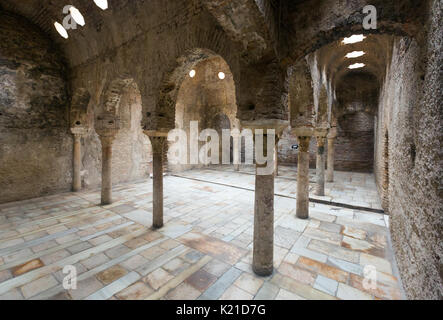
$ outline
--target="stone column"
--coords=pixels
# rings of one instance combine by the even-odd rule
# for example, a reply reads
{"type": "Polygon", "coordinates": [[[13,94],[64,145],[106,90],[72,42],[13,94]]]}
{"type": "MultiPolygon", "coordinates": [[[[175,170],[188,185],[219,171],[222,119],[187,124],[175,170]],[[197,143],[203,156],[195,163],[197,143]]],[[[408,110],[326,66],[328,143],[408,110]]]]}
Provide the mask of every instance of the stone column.
{"type": "Polygon", "coordinates": [[[71,129],[74,138],[73,151],[73,192],[77,192],[81,190],[82,183],[81,178],[81,160],[82,156],[81,153],[81,139],[84,134],[88,131],[84,128],[76,127],[71,129]]]}
{"type": "Polygon", "coordinates": [[[240,169],[240,148],[241,142],[240,135],[234,134],[233,137],[233,155],[234,169],[235,171],[239,171],[240,169]]]}
{"type": "Polygon", "coordinates": [[[148,134],[151,142],[153,154],[153,228],[157,229],[163,227],[163,167],[164,153],[167,137],[153,133],[148,134]]]}
{"type": "Polygon", "coordinates": [[[77,192],[81,190],[81,140],[81,136],[79,135],[74,134],[73,156],[73,192],[77,192]]]}
{"type": "Polygon", "coordinates": [[[101,141],[102,149],[102,176],[101,199],[101,204],[103,205],[112,204],[112,146],[116,136],[120,128],[120,119],[112,114],[103,114],[98,116],[96,120],[96,131],[101,141]]]}
{"type": "Polygon", "coordinates": [[[329,132],[327,137],[328,141],[327,150],[327,162],[326,181],[329,182],[333,182],[334,180],[334,160],[335,150],[334,145],[337,134],[336,128],[331,128],[329,132]]]}
{"type": "Polygon", "coordinates": [[[277,176],[279,175],[278,170],[278,145],[280,137],[276,135],[275,141],[274,156],[274,175],[277,176]]]}
{"type": "Polygon", "coordinates": [[[255,149],[257,149],[257,141],[255,133],[259,130],[263,130],[263,155],[267,161],[268,150],[267,139],[267,135],[272,133],[273,129],[274,137],[272,141],[272,147],[269,151],[271,156],[272,163],[268,163],[258,164],[256,159],[255,200],[254,207],[254,225],[253,248],[253,263],[252,268],[255,273],[260,276],[267,276],[271,275],[273,271],[274,235],[274,166],[273,162],[275,143],[275,136],[279,135],[290,124],[286,121],[274,119],[267,119],[259,121],[246,121],[241,124],[243,128],[251,129],[254,133],[255,149]]]}
{"type": "Polygon", "coordinates": [[[317,144],[317,148],[316,171],[316,183],[315,194],[318,196],[324,196],[325,194],[325,149],[326,137],[324,136],[318,135],[316,136],[317,144]]]}
{"type": "Polygon", "coordinates": [[[311,137],[309,136],[298,136],[297,139],[299,145],[298,154],[297,177],[297,186],[296,209],[296,216],[301,219],[307,219],[309,216],[309,148],[311,137]]]}
{"type": "Polygon", "coordinates": [[[333,176],[334,177],[333,173],[334,169],[334,148],[335,138],[328,138],[327,155],[327,162],[326,181],[329,182],[333,182],[334,180],[333,176]]]}
{"type": "Polygon", "coordinates": [[[115,136],[113,135],[106,136],[99,136],[102,146],[102,176],[101,199],[101,205],[107,205],[112,203],[112,147],[115,136]]]}
{"type": "MultiPolygon", "coordinates": [[[[256,164],[255,197],[254,216],[254,233],[253,256],[253,271],[260,276],[267,276],[273,273],[273,258],[274,224],[274,173],[264,175],[259,173],[260,168],[264,169],[268,164],[256,164]]],[[[267,151],[267,135],[263,135],[263,151],[265,158],[267,151]]]]}

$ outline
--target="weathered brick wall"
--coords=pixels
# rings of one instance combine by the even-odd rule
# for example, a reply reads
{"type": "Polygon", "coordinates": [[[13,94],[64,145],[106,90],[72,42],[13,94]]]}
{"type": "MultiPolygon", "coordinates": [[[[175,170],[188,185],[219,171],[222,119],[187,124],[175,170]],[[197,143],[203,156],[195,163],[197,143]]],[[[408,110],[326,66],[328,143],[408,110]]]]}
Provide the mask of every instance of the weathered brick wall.
{"type": "Polygon", "coordinates": [[[71,188],[72,172],[72,138],[68,130],[68,104],[65,77],[65,68],[61,58],[61,53],[54,48],[51,41],[35,26],[18,17],[1,12],[0,17],[0,173],[0,203],[30,198],[62,191],[67,191],[71,188]]]}
{"type": "Polygon", "coordinates": [[[347,114],[340,118],[339,117],[337,129],[338,133],[335,143],[335,154],[334,169],[341,171],[368,172],[373,172],[374,146],[374,115],[363,112],[358,112],[354,114],[347,114]]]}
{"type": "MultiPolygon", "coordinates": [[[[364,112],[358,112],[354,114],[347,114],[339,119],[337,130],[338,134],[335,143],[335,153],[334,170],[341,171],[366,172],[372,172],[374,165],[374,116],[364,112]]],[[[279,160],[280,164],[297,165],[297,151],[291,149],[292,145],[297,144],[295,135],[291,134],[289,128],[285,130],[279,143],[279,160]]],[[[310,168],[316,168],[316,154],[317,150],[315,137],[312,137],[310,144],[310,168]]]]}
{"type": "Polygon", "coordinates": [[[399,39],[395,42],[390,67],[382,91],[377,122],[375,172],[380,193],[387,197],[391,234],[396,257],[407,296],[412,299],[443,299],[443,208],[441,188],[442,167],[441,152],[443,110],[441,104],[442,99],[441,76],[442,54],[441,48],[442,20],[441,1],[430,1],[429,33],[425,42],[420,44],[408,38],[399,39]],[[386,154],[389,160],[388,169],[385,165],[386,154]]]}

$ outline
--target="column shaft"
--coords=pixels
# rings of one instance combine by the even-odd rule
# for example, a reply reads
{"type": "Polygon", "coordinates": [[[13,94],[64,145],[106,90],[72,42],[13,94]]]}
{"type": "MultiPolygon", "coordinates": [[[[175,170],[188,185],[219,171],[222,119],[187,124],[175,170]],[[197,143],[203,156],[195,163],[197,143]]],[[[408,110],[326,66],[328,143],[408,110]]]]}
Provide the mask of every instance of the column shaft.
{"type": "Polygon", "coordinates": [[[301,219],[307,219],[309,216],[309,147],[310,139],[309,135],[304,137],[297,137],[299,144],[298,162],[297,169],[297,187],[296,210],[296,216],[301,219]]]}
{"type": "Polygon", "coordinates": [[[150,137],[152,145],[153,153],[153,228],[159,228],[163,227],[164,222],[163,221],[163,158],[164,146],[166,139],[165,137],[150,137]]]}
{"type": "Polygon", "coordinates": [[[81,190],[81,136],[79,135],[74,135],[73,156],[73,192],[77,192],[81,190]]]}
{"type": "MultiPolygon", "coordinates": [[[[256,164],[255,196],[254,217],[254,233],[253,256],[253,271],[260,276],[267,276],[273,273],[273,258],[274,226],[274,175],[271,169],[271,174],[262,175],[259,170],[261,166],[263,169],[267,164],[262,165],[256,164]]],[[[264,154],[267,154],[267,136],[264,134],[263,141],[264,154]]]]}
{"type": "Polygon", "coordinates": [[[102,205],[112,204],[112,146],[114,137],[103,136],[100,137],[102,145],[102,177],[101,200],[102,205]]]}
{"type": "Polygon", "coordinates": [[[327,170],[326,174],[327,182],[333,182],[334,180],[334,152],[335,154],[334,146],[335,138],[328,138],[327,157],[327,170]]]}
{"type": "Polygon", "coordinates": [[[278,139],[276,139],[276,145],[274,151],[274,175],[277,176],[278,176],[278,139]]]}
{"type": "Polygon", "coordinates": [[[324,196],[325,194],[325,143],[326,138],[324,137],[317,137],[317,148],[316,171],[316,190],[315,194],[318,196],[324,196]]]}
{"type": "Polygon", "coordinates": [[[234,136],[233,139],[233,155],[234,169],[235,171],[239,171],[240,169],[240,147],[241,141],[239,137],[238,136],[234,136]]]}

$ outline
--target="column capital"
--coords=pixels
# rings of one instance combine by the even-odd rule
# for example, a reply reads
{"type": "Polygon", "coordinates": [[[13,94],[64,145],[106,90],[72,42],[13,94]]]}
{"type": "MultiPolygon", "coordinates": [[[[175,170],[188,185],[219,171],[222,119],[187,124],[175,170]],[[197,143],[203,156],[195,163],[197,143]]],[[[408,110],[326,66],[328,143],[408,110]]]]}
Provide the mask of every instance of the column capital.
{"type": "Polygon", "coordinates": [[[75,138],[80,138],[84,136],[88,133],[89,129],[85,127],[72,127],[70,130],[72,134],[73,134],[75,138]]]}
{"type": "Polygon", "coordinates": [[[144,130],[143,133],[149,137],[163,137],[167,138],[168,134],[168,131],[164,130],[144,130]]]}
{"type": "Polygon", "coordinates": [[[332,139],[336,138],[338,133],[337,132],[337,128],[335,127],[331,127],[329,130],[328,135],[327,133],[327,137],[328,139],[332,139]]]}
{"type": "Polygon", "coordinates": [[[308,152],[309,150],[310,141],[311,137],[309,136],[297,136],[297,140],[299,144],[299,151],[302,152],[308,152]]]}
{"type": "Polygon", "coordinates": [[[167,140],[167,137],[165,136],[154,136],[150,135],[152,136],[148,136],[151,142],[152,148],[152,152],[155,154],[162,154],[163,152],[164,147],[167,140]]]}
{"type": "Polygon", "coordinates": [[[313,127],[309,127],[306,126],[302,127],[298,127],[292,128],[291,133],[298,137],[310,137],[314,135],[314,129],[313,127]]]}
{"type": "Polygon", "coordinates": [[[315,136],[319,138],[321,137],[325,138],[328,134],[329,130],[328,128],[315,128],[314,132],[315,136]]]}
{"type": "Polygon", "coordinates": [[[326,143],[326,136],[316,136],[317,146],[320,147],[324,147],[326,143]]]}
{"type": "Polygon", "coordinates": [[[97,130],[96,128],[97,135],[98,133],[99,139],[103,142],[108,142],[112,143],[116,137],[117,133],[118,135],[118,130],[97,130]]]}
{"type": "Polygon", "coordinates": [[[113,140],[119,131],[121,127],[120,126],[120,118],[111,114],[102,114],[97,117],[95,124],[95,130],[101,139],[113,140]]]}
{"type": "Polygon", "coordinates": [[[275,131],[275,136],[280,135],[283,131],[285,129],[289,126],[289,121],[285,120],[273,119],[263,119],[265,120],[243,121],[242,120],[241,126],[244,128],[252,130],[254,134],[256,130],[258,130],[262,129],[264,134],[266,134],[267,129],[274,129],[275,131]]]}
{"type": "Polygon", "coordinates": [[[116,135],[100,135],[99,133],[99,138],[102,144],[102,146],[107,146],[112,145],[114,140],[115,140],[116,135]]]}

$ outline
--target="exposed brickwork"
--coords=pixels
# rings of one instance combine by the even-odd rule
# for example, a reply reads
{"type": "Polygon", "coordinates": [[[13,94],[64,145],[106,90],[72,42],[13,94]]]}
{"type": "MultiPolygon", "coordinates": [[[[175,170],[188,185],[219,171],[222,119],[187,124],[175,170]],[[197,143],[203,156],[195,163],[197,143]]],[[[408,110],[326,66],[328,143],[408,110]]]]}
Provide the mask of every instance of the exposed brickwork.
{"type": "MultiPolygon", "coordinates": [[[[334,169],[340,171],[369,172],[373,172],[374,148],[374,143],[373,118],[363,113],[364,114],[349,115],[340,120],[341,125],[338,126],[338,134],[335,140],[335,154],[334,169]],[[358,121],[361,117],[362,122],[358,121]]],[[[290,129],[287,129],[280,140],[279,145],[279,161],[288,165],[297,165],[297,151],[292,149],[292,146],[297,144],[295,135],[290,133],[290,129]]],[[[316,168],[316,157],[317,149],[315,139],[312,139],[309,147],[310,155],[310,168],[316,168]]]]}

